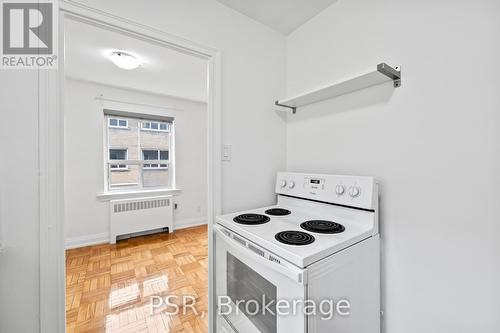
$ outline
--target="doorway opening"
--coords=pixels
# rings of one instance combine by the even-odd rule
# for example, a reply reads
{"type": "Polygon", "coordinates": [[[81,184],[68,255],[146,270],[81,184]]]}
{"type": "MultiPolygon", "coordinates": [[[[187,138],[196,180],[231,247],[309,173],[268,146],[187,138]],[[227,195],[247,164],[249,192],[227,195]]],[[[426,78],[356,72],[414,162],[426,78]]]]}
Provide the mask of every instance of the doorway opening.
{"type": "MultiPolygon", "coordinates": [[[[133,78],[131,87],[119,85],[90,78],[86,81],[71,71],[71,57],[67,44],[61,43],[61,49],[65,50],[62,74],[57,78],[50,74],[41,78],[58,83],[60,94],[46,90],[47,101],[60,105],[57,112],[41,106],[41,117],[58,119],[61,123],[42,123],[40,132],[47,134],[47,142],[41,142],[41,148],[53,153],[58,157],[42,166],[41,171],[63,165],[67,175],[51,174],[40,186],[48,192],[41,207],[58,218],[50,222],[42,218],[41,227],[50,230],[46,235],[42,234],[41,247],[50,252],[48,256],[42,254],[41,272],[42,283],[60,295],[55,301],[42,293],[41,304],[52,304],[42,316],[42,328],[54,332],[63,332],[66,317],[69,331],[73,330],[79,319],[95,331],[112,332],[116,327],[116,319],[132,313],[126,313],[138,303],[135,313],[139,316],[147,302],[152,302],[153,296],[180,295],[195,296],[187,308],[199,310],[199,314],[188,313],[182,318],[183,304],[179,304],[180,316],[172,315],[166,307],[155,307],[156,312],[166,314],[145,319],[158,326],[160,319],[167,325],[190,325],[197,330],[205,331],[211,328],[210,317],[211,288],[208,278],[211,268],[211,227],[213,216],[220,211],[220,166],[215,157],[219,155],[219,110],[218,72],[219,56],[218,52],[125,20],[65,4],[61,9],[60,31],[64,33],[64,42],[71,38],[70,24],[79,24],[101,29],[153,44],[166,50],[205,61],[205,101],[172,93],[164,93],[151,87],[144,91],[133,78]],[[89,233],[90,229],[100,224],[70,222],[69,216],[85,221],[95,222],[116,209],[115,200],[128,209],[122,214],[171,207],[173,220],[164,231],[158,228],[117,234],[117,245],[111,245],[112,232],[89,233]],[[195,184],[198,200],[180,198],[195,181],[181,181],[182,173],[204,175],[206,180],[195,184]],[[187,117],[186,109],[193,110],[193,105],[205,103],[203,120],[197,123],[205,132],[195,130],[195,120],[187,117]],[[125,148],[132,155],[125,155],[113,145],[120,140],[114,131],[126,128],[129,134],[120,144],[128,142],[125,148]],[[204,150],[194,154],[190,146],[197,139],[187,135],[186,122],[190,124],[189,130],[202,139],[204,150]],[[115,182],[126,170],[140,181],[118,189],[114,185],[127,184],[128,178],[115,182]],[[64,275],[64,247],[72,248],[73,259],[66,262],[68,275],[64,275]],[[74,286],[74,295],[66,294],[63,276],[67,276],[66,287],[74,286]],[[103,314],[104,321],[97,323],[90,320],[98,314],[103,314]],[[83,133],[90,142],[79,142],[83,129],[94,134],[83,133]],[[78,192],[77,184],[87,187],[88,193],[78,192]],[[93,145],[94,135],[103,139],[99,144],[93,145]],[[65,303],[66,298],[66,316],[59,315],[65,303]],[[99,182],[92,182],[100,172],[103,177],[99,182]],[[61,243],[50,244],[50,239],[60,239],[61,243]],[[84,304],[81,311],[70,307],[84,304]],[[201,171],[192,169],[201,165],[206,168],[201,171]],[[194,217],[189,217],[188,211],[199,213],[194,217]],[[92,196],[88,194],[92,186],[96,189],[92,196]],[[197,162],[187,163],[195,155],[197,162]],[[48,279],[56,273],[56,279],[48,279]],[[80,118],[83,109],[86,115],[80,118]],[[86,103],[75,103],[78,99],[86,103]],[[100,152],[96,158],[97,147],[100,152]],[[137,143],[131,144],[137,137],[137,143]]],[[[87,53],[87,60],[93,57],[87,53]]]]}

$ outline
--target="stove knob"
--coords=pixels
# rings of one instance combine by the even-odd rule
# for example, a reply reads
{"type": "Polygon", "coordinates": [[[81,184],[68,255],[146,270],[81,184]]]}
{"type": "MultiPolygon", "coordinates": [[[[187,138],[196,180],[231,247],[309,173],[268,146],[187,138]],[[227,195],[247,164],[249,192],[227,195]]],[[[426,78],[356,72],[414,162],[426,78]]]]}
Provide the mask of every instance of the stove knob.
{"type": "Polygon", "coordinates": [[[345,188],[344,186],[339,184],[339,185],[336,186],[335,191],[337,195],[343,195],[345,192],[345,188]]]}
{"type": "Polygon", "coordinates": [[[287,184],[286,180],[281,180],[280,185],[283,189],[287,184]]]}
{"type": "Polygon", "coordinates": [[[349,195],[353,198],[358,197],[360,194],[360,188],[356,186],[353,186],[349,188],[349,195]]]}
{"type": "Polygon", "coordinates": [[[289,189],[293,189],[295,186],[295,182],[294,181],[290,181],[288,185],[288,186],[289,189]]]}

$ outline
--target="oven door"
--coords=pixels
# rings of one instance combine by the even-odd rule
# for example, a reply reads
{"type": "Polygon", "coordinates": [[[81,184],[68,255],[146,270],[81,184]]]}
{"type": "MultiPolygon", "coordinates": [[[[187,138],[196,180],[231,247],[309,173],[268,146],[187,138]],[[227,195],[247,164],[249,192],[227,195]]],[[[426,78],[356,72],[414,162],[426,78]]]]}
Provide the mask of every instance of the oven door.
{"type": "Polygon", "coordinates": [[[214,226],[216,248],[215,269],[217,317],[217,332],[262,333],[293,333],[306,332],[306,317],[303,310],[307,280],[306,271],[299,268],[275,256],[264,249],[219,225],[214,226]]]}

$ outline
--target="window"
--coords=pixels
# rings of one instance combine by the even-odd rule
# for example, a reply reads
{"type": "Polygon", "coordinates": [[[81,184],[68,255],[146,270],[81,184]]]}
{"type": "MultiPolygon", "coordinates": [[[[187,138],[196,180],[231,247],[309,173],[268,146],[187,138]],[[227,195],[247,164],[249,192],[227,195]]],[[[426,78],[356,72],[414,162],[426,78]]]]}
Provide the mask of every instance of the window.
{"type": "Polygon", "coordinates": [[[174,119],[169,117],[151,116],[133,113],[118,111],[104,110],[105,114],[106,143],[105,180],[108,191],[119,190],[130,190],[130,191],[153,188],[158,189],[170,189],[175,187],[175,180],[173,179],[174,161],[173,133],[174,119]],[[116,129],[126,128],[126,131],[116,129]]]}
{"type": "Polygon", "coordinates": [[[128,128],[128,120],[115,118],[109,118],[108,123],[108,127],[111,128],[128,128]]]}
{"type": "Polygon", "coordinates": [[[142,122],[142,130],[147,131],[151,131],[168,132],[170,131],[170,127],[168,123],[162,122],[142,122]]]}
{"type": "MultiPolygon", "coordinates": [[[[128,158],[128,153],[127,149],[109,149],[109,160],[127,160],[128,158]]],[[[124,164],[111,164],[109,169],[118,170],[128,170],[128,166],[124,164]]]]}
{"type": "MultiPolygon", "coordinates": [[[[151,161],[155,160],[162,161],[167,161],[169,158],[169,151],[167,150],[143,150],[143,160],[146,161],[151,161]]],[[[168,164],[143,164],[143,167],[147,169],[155,169],[168,168],[168,164]]]]}

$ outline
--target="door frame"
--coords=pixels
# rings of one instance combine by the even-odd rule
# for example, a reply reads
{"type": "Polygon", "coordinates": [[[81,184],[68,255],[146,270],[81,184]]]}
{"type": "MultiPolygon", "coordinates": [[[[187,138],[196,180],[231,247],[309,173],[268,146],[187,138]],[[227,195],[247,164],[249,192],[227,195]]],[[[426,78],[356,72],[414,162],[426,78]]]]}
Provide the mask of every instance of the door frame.
{"type": "Polygon", "coordinates": [[[39,70],[39,104],[38,108],[39,122],[39,131],[40,215],[40,333],[64,333],[66,328],[65,316],[65,254],[64,231],[64,75],[64,19],[76,19],[92,25],[121,32],[126,34],[192,55],[206,59],[208,64],[208,102],[207,119],[208,135],[207,139],[208,151],[207,163],[208,175],[209,284],[209,324],[209,331],[214,333],[214,282],[211,278],[214,267],[213,263],[214,259],[213,232],[214,217],[221,212],[221,51],[162,31],[71,0],[59,0],[59,70],[39,70]]]}

